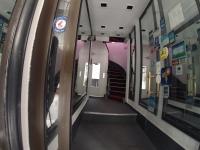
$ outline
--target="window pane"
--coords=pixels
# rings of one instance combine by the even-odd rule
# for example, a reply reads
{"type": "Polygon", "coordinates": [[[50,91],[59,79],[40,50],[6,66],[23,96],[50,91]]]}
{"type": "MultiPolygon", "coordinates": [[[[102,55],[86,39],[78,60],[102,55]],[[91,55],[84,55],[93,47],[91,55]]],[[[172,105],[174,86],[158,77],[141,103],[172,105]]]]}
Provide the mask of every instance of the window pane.
{"type": "Polygon", "coordinates": [[[199,20],[192,25],[187,28],[181,32],[177,34],[176,38],[176,42],[170,46],[171,50],[169,53],[169,63],[172,67],[172,72],[173,76],[172,83],[169,87],[169,97],[165,101],[163,112],[163,118],[178,128],[182,130],[200,141],[200,66],[199,68],[200,60],[200,31],[199,20]]]}
{"type": "Polygon", "coordinates": [[[174,29],[175,29],[184,23],[185,23],[197,15],[198,15],[198,8],[195,0],[162,0],[164,13],[166,22],[167,30],[167,32],[169,32],[174,29]]]}

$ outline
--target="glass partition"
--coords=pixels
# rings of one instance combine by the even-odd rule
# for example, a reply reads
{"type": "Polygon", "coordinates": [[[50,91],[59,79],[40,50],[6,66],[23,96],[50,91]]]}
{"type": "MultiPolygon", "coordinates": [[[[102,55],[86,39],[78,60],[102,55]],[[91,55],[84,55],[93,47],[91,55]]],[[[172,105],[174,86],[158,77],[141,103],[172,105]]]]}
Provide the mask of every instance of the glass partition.
{"type": "Polygon", "coordinates": [[[133,101],[134,101],[135,95],[135,90],[136,74],[136,30],[134,25],[134,29],[133,32],[130,36],[130,64],[129,69],[130,67],[129,72],[130,70],[129,79],[129,99],[133,101]]]}
{"type": "Polygon", "coordinates": [[[154,47],[154,33],[157,27],[155,17],[156,19],[155,15],[154,4],[151,0],[148,6],[143,14],[140,18],[140,24],[141,44],[141,73],[140,92],[140,102],[139,100],[140,105],[148,109],[150,112],[155,113],[157,112],[157,105],[159,97],[159,83],[156,82],[157,73],[156,70],[157,61],[159,61],[157,56],[159,52],[159,50],[158,49],[154,47]]]}
{"type": "MultiPolygon", "coordinates": [[[[175,1],[171,0],[162,0],[167,29],[167,33],[175,30],[174,34],[173,43],[170,42],[166,45],[169,53],[168,57],[165,61],[164,65],[166,67],[170,66],[172,74],[171,77],[171,83],[168,85],[164,85],[164,100],[163,115],[163,119],[189,135],[198,140],[200,140],[200,73],[199,69],[200,59],[200,16],[198,8],[200,4],[195,0],[179,0],[175,1]],[[174,16],[174,18],[171,17],[174,16]]],[[[171,37],[169,36],[169,42],[171,37]]]]}
{"type": "Polygon", "coordinates": [[[197,139],[200,140],[200,66],[199,68],[200,60],[200,20],[197,21],[176,35],[176,40],[174,44],[170,45],[169,58],[169,63],[172,68],[172,82],[168,89],[169,95],[164,99],[163,119],[197,139]]]}

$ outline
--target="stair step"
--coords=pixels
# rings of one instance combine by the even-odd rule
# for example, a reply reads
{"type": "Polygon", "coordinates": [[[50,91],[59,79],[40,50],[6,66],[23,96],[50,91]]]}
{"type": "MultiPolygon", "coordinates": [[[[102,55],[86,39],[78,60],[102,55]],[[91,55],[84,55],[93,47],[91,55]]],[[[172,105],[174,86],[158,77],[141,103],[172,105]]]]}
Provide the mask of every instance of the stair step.
{"type": "Polygon", "coordinates": [[[122,89],[126,89],[125,85],[124,87],[122,86],[110,86],[110,88],[117,88],[122,89]]]}
{"type": "Polygon", "coordinates": [[[118,96],[125,97],[125,92],[114,91],[110,91],[109,94],[111,95],[118,96]]]}
{"type": "Polygon", "coordinates": [[[95,122],[99,122],[103,123],[101,122],[115,123],[130,122],[135,122],[138,114],[134,112],[133,113],[123,114],[117,114],[109,113],[93,112],[84,112],[82,116],[82,118],[84,121],[95,122]]]}
{"type": "Polygon", "coordinates": [[[108,95],[108,98],[113,100],[117,100],[118,101],[123,102],[124,97],[120,96],[112,95],[108,95]]]}
{"type": "Polygon", "coordinates": [[[109,78],[119,78],[126,79],[126,77],[122,75],[117,75],[111,74],[113,75],[108,75],[109,78]]]}
{"type": "Polygon", "coordinates": [[[110,86],[125,87],[126,85],[126,83],[113,82],[110,82],[110,86]]]}
{"type": "Polygon", "coordinates": [[[125,93],[126,89],[125,87],[123,88],[124,87],[120,88],[118,88],[114,87],[116,88],[110,87],[110,91],[112,91],[116,92],[116,91],[125,93]]]}
{"type": "Polygon", "coordinates": [[[109,74],[118,74],[122,75],[123,73],[119,71],[113,71],[109,70],[108,73],[109,74]]]}

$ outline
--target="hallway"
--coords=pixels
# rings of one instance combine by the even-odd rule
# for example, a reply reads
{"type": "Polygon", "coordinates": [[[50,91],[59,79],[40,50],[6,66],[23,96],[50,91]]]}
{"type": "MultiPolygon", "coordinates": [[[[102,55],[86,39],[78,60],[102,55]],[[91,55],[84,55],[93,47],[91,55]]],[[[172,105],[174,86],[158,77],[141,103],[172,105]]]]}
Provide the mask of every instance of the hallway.
{"type": "Polygon", "coordinates": [[[132,110],[128,105],[117,102],[110,100],[90,98],[84,110],[81,118],[80,125],[73,140],[72,145],[72,150],[155,150],[155,148],[151,142],[137,123],[136,120],[137,113],[132,110]]]}

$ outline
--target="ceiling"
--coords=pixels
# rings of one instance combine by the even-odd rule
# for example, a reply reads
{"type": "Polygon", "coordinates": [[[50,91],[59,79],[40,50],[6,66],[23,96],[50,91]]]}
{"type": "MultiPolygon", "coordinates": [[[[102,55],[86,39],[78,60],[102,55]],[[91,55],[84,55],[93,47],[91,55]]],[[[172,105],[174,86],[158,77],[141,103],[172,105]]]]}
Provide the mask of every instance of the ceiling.
{"type": "Polygon", "coordinates": [[[0,15],[4,16],[5,18],[9,19],[11,14],[9,13],[11,13],[15,3],[15,0],[0,0],[0,15]]]}
{"type": "MultiPolygon", "coordinates": [[[[90,13],[91,21],[93,32],[94,35],[99,36],[105,36],[110,37],[108,36],[119,37],[127,37],[131,31],[135,23],[134,21],[139,18],[144,9],[147,5],[149,1],[150,0],[88,0],[88,2],[90,13]],[[101,4],[104,3],[108,6],[106,7],[102,7],[101,4]],[[127,9],[128,6],[133,8],[131,9],[127,9]]],[[[79,30],[79,34],[84,35],[90,35],[90,31],[88,18],[85,0],[83,0],[83,4],[81,14],[79,30]]]]}

